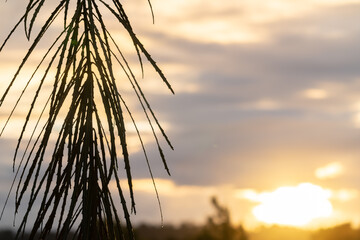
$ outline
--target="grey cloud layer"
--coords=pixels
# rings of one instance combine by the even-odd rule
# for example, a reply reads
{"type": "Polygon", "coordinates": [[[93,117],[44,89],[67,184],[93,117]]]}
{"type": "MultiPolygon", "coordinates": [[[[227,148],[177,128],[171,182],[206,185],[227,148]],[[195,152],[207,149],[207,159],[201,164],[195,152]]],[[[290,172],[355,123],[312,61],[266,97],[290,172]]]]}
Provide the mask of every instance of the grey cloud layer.
{"type": "MultiPolygon", "coordinates": [[[[360,32],[358,12],[360,5],[353,5],[337,8],[326,8],[318,15],[314,14],[284,22],[268,23],[265,27],[274,30],[267,41],[254,44],[212,44],[172,38],[159,34],[150,36],[173,51],[163,52],[159,49],[152,49],[160,62],[177,62],[191,67],[196,70],[198,78],[186,81],[195,81],[200,87],[199,93],[182,93],[170,98],[162,96],[158,100],[156,95],[152,96],[152,102],[174,127],[185,131],[169,132],[175,141],[176,152],[170,154],[169,160],[174,172],[174,178],[178,183],[197,184],[205,184],[230,183],[245,187],[266,185],[268,180],[258,180],[265,175],[271,177],[271,173],[284,181],[289,177],[293,182],[310,180],[314,181],[314,169],[324,164],[336,160],[343,161],[349,168],[358,167],[356,160],[360,157],[358,149],[359,137],[351,120],[353,112],[349,107],[360,99],[360,69],[358,64],[360,60],[359,48],[360,32]],[[308,88],[326,88],[330,89],[329,97],[321,100],[307,99],[300,94],[308,88]],[[271,99],[280,104],[278,108],[269,110],[245,107],[262,99],[271,99]],[[330,32],[339,32],[340,35],[331,35],[330,32]]],[[[341,180],[342,185],[355,186],[348,178],[341,180]]],[[[183,79],[171,79],[180,83],[183,79]]]]}

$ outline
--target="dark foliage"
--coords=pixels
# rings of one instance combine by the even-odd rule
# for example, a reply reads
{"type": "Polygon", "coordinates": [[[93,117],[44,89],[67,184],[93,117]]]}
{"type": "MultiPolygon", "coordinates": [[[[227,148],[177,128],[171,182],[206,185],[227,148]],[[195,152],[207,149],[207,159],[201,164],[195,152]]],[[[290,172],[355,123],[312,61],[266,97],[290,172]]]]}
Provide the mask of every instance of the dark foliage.
{"type": "Polygon", "coordinates": [[[116,42],[107,28],[102,15],[104,11],[110,12],[119,25],[128,35],[133,45],[142,69],[142,56],[146,58],[151,66],[155,69],[168,88],[174,92],[161,70],[135,34],[120,0],[69,0],[51,1],[55,6],[52,11],[44,13],[42,7],[50,1],[41,0],[28,0],[24,14],[0,47],[0,52],[20,25],[24,24],[26,37],[29,39],[36,34],[29,49],[9,85],[0,99],[1,108],[10,90],[18,79],[19,74],[44,37],[45,34],[55,21],[63,19],[64,28],[55,39],[45,39],[53,42],[30,77],[8,118],[9,121],[28,87],[35,75],[43,69],[42,76],[35,91],[15,150],[14,162],[16,189],[16,213],[22,205],[27,204],[26,211],[22,219],[16,236],[20,239],[24,236],[26,227],[32,226],[28,239],[50,239],[50,232],[55,231],[55,239],[66,239],[72,231],[75,239],[124,239],[125,235],[113,194],[108,187],[111,182],[116,183],[117,197],[121,200],[122,211],[129,239],[134,239],[133,231],[130,219],[130,211],[136,212],[132,183],[131,167],[126,135],[125,114],[133,121],[152,177],[150,166],[143,142],[131,112],[119,88],[123,81],[129,81],[151,127],[165,169],[170,174],[164,155],[154,128],[158,127],[168,145],[172,148],[171,144],[155,116],[141,88],[121,50],[121,43],[116,42]],[[28,130],[35,108],[40,108],[41,114],[36,123],[29,140],[23,137],[28,130]],[[44,86],[50,82],[53,86],[44,105],[39,106],[39,95],[45,91],[44,86]],[[126,176],[130,194],[130,208],[126,202],[126,197],[120,182],[120,176],[126,176]],[[35,34],[35,22],[46,14],[49,14],[39,31],[35,34]],[[116,75],[115,68],[122,69],[126,78],[121,80],[116,75]],[[125,169],[124,173],[118,170],[121,160],[125,169]],[[31,223],[30,213],[36,213],[36,219],[31,223]],[[19,149],[23,143],[25,151],[20,155],[19,149]],[[46,119],[45,124],[41,125],[41,119],[46,119]],[[50,72],[56,72],[53,78],[50,72]],[[61,126],[59,130],[55,130],[56,126],[61,126]]]}
{"type": "MultiPolygon", "coordinates": [[[[356,240],[360,239],[360,230],[352,228],[350,224],[343,224],[333,227],[314,231],[308,230],[304,230],[293,228],[276,226],[259,228],[253,232],[248,232],[247,235],[249,240],[287,240],[291,239],[304,240],[356,240]]],[[[156,226],[143,224],[134,228],[134,233],[137,240],[196,240],[203,239],[210,240],[215,239],[210,235],[206,235],[202,232],[205,226],[197,226],[190,224],[184,224],[178,227],[170,226],[172,225],[156,226]]],[[[2,230],[0,233],[0,240],[15,240],[15,233],[9,230],[2,230]]],[[[56,234],[51,233],[48,236],[47,240],[51,240],[56,239],[56,234]]],[[[24,239],[28,239],[29,234],[25,234],[24,239]]],[[[38,235],[34,238],[37,239],[38,235]]]]}
{"type": "Polygon", "coordinates": [[[348,224],[344,224],[328,229],[322,229],[313,234],[312,239],[313,240],[340,240],[338,239],[345,240],[356,240],[360,239],[360,230],[356,230],[352,228],[350,224],[346,223],[348,224]]]}
{"type": "Polygon", "coordinates": [[[209,217],[207,223],[203,228],[201,232],[194,240],[247,240],[248,238],[244,230],[241,225],[239,227],[235,227],[232,225],[229,210],[225,207],[220,205],[215,197],[211,201],[213,206],[216,211],[215,215],[209,217]]]}

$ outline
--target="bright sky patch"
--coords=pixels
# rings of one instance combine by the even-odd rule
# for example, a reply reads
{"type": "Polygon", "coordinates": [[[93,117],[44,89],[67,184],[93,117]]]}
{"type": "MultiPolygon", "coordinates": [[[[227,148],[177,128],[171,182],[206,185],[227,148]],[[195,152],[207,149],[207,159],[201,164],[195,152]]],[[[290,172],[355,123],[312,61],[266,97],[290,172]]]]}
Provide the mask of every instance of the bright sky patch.
{"type": "Polygon", "coordinates": [[[322,179],[334,178],[338,176],[343,173],[344,169],[342,164],[338,162],[332,162],[325,166],[320,168],[316,169],[315,174],[317,178],[322,179]]]}
{"type": "Polygon", "coordinates": [[[327,98],[328,94],[324,89],[307,89],[304,93],[305,97],[311,99],[323,99],[327,98]]]}
{"type": "Polygon", "coordinates": [[[281,187],[272,192],[268,192],[258,193],[246,191],[243,196],[253,201],[260,202],[260,205],[256,206],[252,211],[257,220],[264,223],[285,225],[292,226],[303,226],[315,219],[328,217],[332,214],[333,208],[329,199],[331,196],[331,192],[311,183],[302,183],[297,186],[281,187]]]}

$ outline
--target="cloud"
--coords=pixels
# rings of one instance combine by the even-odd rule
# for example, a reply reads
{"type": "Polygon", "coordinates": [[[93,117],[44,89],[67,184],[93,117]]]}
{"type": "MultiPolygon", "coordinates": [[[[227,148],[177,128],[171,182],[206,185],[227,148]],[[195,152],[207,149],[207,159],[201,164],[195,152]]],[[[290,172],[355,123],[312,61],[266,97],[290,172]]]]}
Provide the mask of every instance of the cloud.
{"type": "MultiPolygon", "coordinates": [[[[325,9],[338,9],[342,7],[358,3],[357,1],[326,1],[318,0],[298,1],[274,0],[265,2],[257,0],[250,0],[242,1],[230,0],[219,2],[210,2],[203,0],[199,0],[187,2],[176,0],[170,0],[165,4],[159,1],[153,1],[153,8],[155,11],[157,30],[178,38],[184,38],[193,41],[200,41],[204,43],[212,42],[225,44],[234,43],[252,43],[268,41],[272,34],[273,28],[264,27],[266,24],[276,22],[288,22],[295,18],[302,18],[310,14],[317,15],[325,9]]],[[[147,6],[138,7],[142,5],[136,1],[131,4],[125,4],[126,9],[131,12],[130,19],[135,19],[138,12],[141,11],[142,16],[150,16],[149,10],[147,6]]],[[[148,28],[144,20],[136,22],[141,32],[148,28]]]]}
{"type": "MultiPolygon", "coordinates": [[[[175,96],[171,96],[157,93],[162,88],[145,79],[141,81],[149,94],[148,98],[160,120],[170,126],[168,133],[175,147],[175,152],[168,152],[169,163],[172,167],[175,182],[186,184],[208,184],[234,182],[240,185],[253,184],[262,184],[259,176],[275,174],[279,179],[291,178],[294,182],[313,177],[311,173],[314,166],[314,159],[325,164],[328,157],[334,158],[356,151],[358,139],[353,129],[353,117],[356,113],[354,109],[348,109],[358,98],[360,72],[357,63],[360,59],[354,50],[358,45],[359,34],[355,25],[350,23],[358,21],[357,5],[330,5],[321,1],[323,7],[288,16],[286,20],[275,18],[271,21],[265,21],[256,28],[267,28],[270,35],[261,42],[246,44],[242,42],[204,42],[197,37],[187,38],[183,34],[174,36],[164,30],[176,30],[176,26],[168,27],[161,24],[175,11],[174,18],[181,16],[181,8],[172,7],[166,11],[173,4],[177,5],[190,4],[172,1],[157,8],[158,3],[154,2],[154,9],[158,11],[158,22],[147,31],[138,28],[150,47],[149,51],[164,68],[164,72],[170,72],[169,79],[178,91],[175,96]],[[322,89],[330,94],[323,101],[314,101],[299,94],[309,89],[322,89]],[[329,29],[345,31],[342,38],[333,38],[326,35],[329,29]],[[305,170],[297,173],[298,168],[305,170]]],[[[212,17],[214,22],[231,11],[231,18],[243,18],[235,13],[246,11],[248,15],[255,14],[256,5],[249,2],[232,7],[231,2],[210,6],[197,16],[192,12],[187,12],[188,16],[184,21],[202,21],[212,17]]],[[[280,6],[264,6],[270,14],[271,9],[292,8],[297,11],[295,6],[305,4],[298,2],[291,4],[279,1],[280,6]]],[[[139,165],[138,177],[145,177],[147,173],[139,154],[134,155],[134,165],[139,165]]],[[[151,152],[155,163],[158,156],[152,145],[146,145],[151,152]]],[[[156,76],[146,71],[145,75],[152,78],[156,76]]],[[[195,5],[202,6],[202,1],[196,1],[195,5]]],[[[143,6],[143,11],[149,11],[148,6],[143,6]]],[[[161,172],[161,163],[156,172],[161,172]]],[[[240,27],[233,31],[241,31],[240,27]]]]}
{"type": "MultiPolygon", "coordinates": [[[[268,180],[259,181],[266,176],[275,176],[277,184],[290,178],[293,183],[315,178],[312,171],[320,164],[326,164],[329,158],[333,161],[344,161],[355,167],[358,137],[354,129],[353,118],[354,110],[350,108],[359,97],[360,85],[359,79],[360,73],[357,63],[360,59],[354,51],[357,47],[359,38],[357,27],[352,23],[358,21],[359,16],[354,9],[359,9],[358,5],[328,5],[322,2],[325,7],[297,15],[287,21],[279,20],[267,22],[262,25],[271,31],[270,38],[260,42],[250,44],[238,43],[205,43],[198,39],[190,39],[179,36],[156,34],[147,36],[152,36],[167,49],[174,53],[179,63],[193,67],[189,79],[184,75],[170,79],[177,84],[186,81],[194,82],[198,87],[197,91],[190,93],[180,93],[165,100],[156,97],[151,100],[162,115],[176,127],[168,133],[174,142],[176,152],[169,155],[170,163],[175,170],[173,176],[177,183],[209,184],[231,182],[244,186],[251,184],[270,184],[268,180]],[[327,35],[329,30],[344,31],[343,37],[335,38],[327,35]],[[317,90],[304,98],[304,91],[317,90]]],[[[159,48],[154,51],[155,56],[160,56],[159,61],[175,61],[159,48]]],[[[354,185],[347,179],[347,184],[354,185]]]]}
{"type": "Polygon", "coordinates": [[[315,174],[317,178],[322,179],[335,178],[343,174],[344,173],[344,169],[343,165],[339,162],[334,162],[327,164],[328,165],[316,169],[315,174]]]}

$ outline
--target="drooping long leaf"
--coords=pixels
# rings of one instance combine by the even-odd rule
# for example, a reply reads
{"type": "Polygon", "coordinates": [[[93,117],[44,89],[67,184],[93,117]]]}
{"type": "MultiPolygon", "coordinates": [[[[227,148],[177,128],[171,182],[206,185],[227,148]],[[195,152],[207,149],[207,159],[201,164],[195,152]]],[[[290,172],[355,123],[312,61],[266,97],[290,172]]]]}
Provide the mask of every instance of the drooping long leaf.
{"type": "MultiPolygon", "coordinates": [[[[33,75],[49,60],[32,100],[15,152],[15,159],[22,143],[29,124],[33,117],[33,111],[39,104],[39,96],[44,90],[45,85],[51,83],[52,89],[45,105],[28,141],[16,171],[14,182],[18,181],[15,200],[16,213],[25,204],[25,212],[18,228],[17,237],[21,239],[27,227],[31,225],[30,239],[34,239],[37,234],[44,240],[51,231],[56,230],[57,239],[66,239],[72,231],[77,239],[125,239],[122,222],[118,213],[120,209],[125,220],[127,234],[130,239],[134,239],[129,209],[136,213],[132,176],[131,155],[128,149],[125,117],[129,116],[136,129],[159,204],[162,219],[161,205],[154,178],[142,138],[131,111],[119,89],[122,80],[129,81],[149,123],[165,169],[170,173],[153,124],[158,127],[169,146],[173,148],[144,94],[127,61],[120,50],[121,44],[114,40],[104,21],[101,6],[110,11],[119,24],[130,37],[143,72],[142,54],[156,71],[172,93],[174,91],[157,64],[134,33],[129,20],[119,0],[106,1],[100,0],[74,0],[75,8],[70,8],[70,0],[61,0],[56,6],[38,32],[0,100],[0,108],[22,70],[52,24],[63,12],[64,29],[45,54],[35,70],[33,75]],[[130,209],[120,180],[124,175],[127,179],[130,199],[130,209]],[[127,77],[123,79],[118,78],[112,62],[119,64],[127,77]],[[40,119],[45,116],[44,109],[48,110],[45,123],[40,127],[40,119]],[[114,196],[119,197],[121,209],[117,208],[114,196]],[[122,161],[125,169],[121,171],[118,166],[122,161]],[[41,130],[32,142],[38,126],[41,130]],[[30,217],[31,213],[37,213],[34,221],[30,217]],[[54,71],[54,77],[47,73],[54,71]],[[111,190],[111,186],[115,186],[116,191],[111,190]],[[25,195],[29,200],[24,203],[25,195]]],[[[36,23],[43,11],[46,0],[29,0],[24,14],[0,47],[0,51],[20,24],[24,22],[26,38],[30,39],[36,28],[36,23]]],[[[32,75],[9,116],[9,120],[24,93],[33,77],[32,75]]],[[[153,6],[148,1],[154,22],[153,6]]]]}

